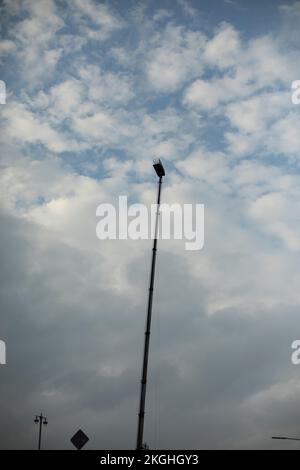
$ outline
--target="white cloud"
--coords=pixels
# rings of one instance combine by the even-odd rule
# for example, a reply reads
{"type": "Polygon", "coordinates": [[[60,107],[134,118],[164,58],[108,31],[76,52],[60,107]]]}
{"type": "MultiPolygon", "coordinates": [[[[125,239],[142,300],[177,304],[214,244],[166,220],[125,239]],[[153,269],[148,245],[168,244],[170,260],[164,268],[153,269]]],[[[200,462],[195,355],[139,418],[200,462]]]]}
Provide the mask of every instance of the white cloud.
{"type": "Polygon", "coordinates": [[[278,153],[290,157],[292,161],[298,160],[299,158],[300,145],[299,132],[299,118],[300,114],[296,111],[291,111],[289,114],[283,117],[273,124],[269,132],[266,136],[267,140],[267,145],[270,152],[278,153]]]}
{"type": "Polygon", "coordinates": [[[10,104],[7,104],[3,112],[3,117],[5,121],[5,125],[4,129],[6,137],[18,142],[29,143],[42,143],[50,150],[54,152],[75,151],[84,148],[84,145],[73,141],[60,132],[51,127],[48,122],[28,110],[25,105],[14,102],[10,102],[10,104]]]}
{"type": "MultiPolygon", "coordinates": [[[[53,86],[49,91],[48,95],[46,95],[42,92],[39,93],[37,100],[39,100],[39,96],[43,106],[43,98],[47,97],[48,101],[49,111],[50,115],[54,115],[55,119],[62,121],[66,118],[71,116],[79,110],[80,106],[84,101],[86,96],[86,91],[81,81],[77,80],[72,78],[53,86]]],[[[33,101],[35,105],[38,105],[38,101],[33,101]]]]}
{"type": "Polygon", "coordinates": [[[119,105],[122,103],[127,103],[134,97],[133,86],[128,76],[109,72],[103,73],[99,67],[92,65],[79,68],[79,75],[83,83],[88,89],[88,96],[91,101],[96,102],[106,102],[112,105],[119,105]]]}
{"type": "Polygon", "coordinates": [[[299,139],[297,131],[297,127],[299,120],[299,114],[297,109],[291,109],[288,92],[276,93],[274,92],[260,95],[253,98],[230,105],[227,109],[226,114],[229,119],[231,124],[239,132],[226,132],[226,138],[233,154],[241,156],[246,155],[258,150],[263,150],[265,154],[277,154],[285,156],[292,161],[298,160],[299,150],[299,139]]]}
{"type": "Polygon", "coordinates": [[[250,211],[252,217],[261,224],[260,227],[270,235],[275,236],[282,240],[291,251],[300,251],[300,243],[298,235],[299,231],[300,207],[299,203],[291,197],[288,197],[277,192],[263,195],[251,204],[250,211]]]}
{"type": "Polygon", "coordinates": [[[153,16],[153,21],[158,22],[166,19],[171,17],[172,15],[173,14],[169,11],[165,9],[158,9],[153,16]]]}
{"type": "Polygon", "coordinates": [[[213,66],[217,66],[221,69],[225,69],[234,65],[236,65],[239,58],[242,52],[241,47],[241,42],[239,33],[231,24],[223,23],[216,31],[212,39],[207,42],[204,55],[203,57],[207,62],[213,66]]]}
{"type": "Polygon", "coordinates": [[[129,56],[127,49],[123,47],[112,47],[109,52],[109,53],[117,62],[117,63],[123,67],[128,67],[129,69],[132,63],[132,57],[131,53],[129,56]]]}
{"type": "MultiPolygon", "coordinates": [[[[299,55],[291,50],[287,53],[281,50],[275,39],[270,36],[264,36],[250,40],[247,44],[242,42],[237,31],[229,25],[225,24],[218,30],[213,38],[207,42],[203,56],[208,66],[217,67],[223,74],[221,78],[213,76],[208,80],[198,79],[187,88],[184,95],[184,104],[202,109],[217,109],[220,105],[261,92],[267,89],[272,89],[276,92],[280,83],[288,89],[293,79],[297,74],[296,65],[299,55]]],[[[223,112],[222,108],[218,111],[223,112]]]]}
{"type": "Polygon", "coordinates": [[[198,78],[187,90],[184,99],[184,103],[190,105],[196,105],[201,108],[208,109],[212,109],[216,107],[219,103],[220,97],[224,96],[222,87],[217,88],[215,84],[199,79],[198,78]]]}
{"type": "Polygon", "coordinates": [[[174,92],[179,88],[188,80],[201,73],[203,67],[201,61],[201,56],[204,45],[204,36],[200,33],[186,30],[182,27],[176,26],[169,23],[163,33],[157,34],[154,39],[152,49],[147,55],[146,69],[148,79],[151,84],[156,90],[164,92],[174,92]]]}
{"type": "Polygon", "coordinates": [[[4,40],[0,41],[0,55],[5,55],[10,53],[16,49],[16,46],[14,42],[6,39],[7,40],[4,40]]]}
{"type": "Polygon", "coordinates": [[[192,17],[190,18],[195,18],[198,14],[198,10],[192,7],[191,2],[187,0],[177,0],[178,5],[181,7],[183,11],[186,15],[192,17]]]}
{"type": "Polygon", "coordinates": [[[9,34],[11,39],[15,44],[16,54],[23,72],[23,79],[28,81],[32,87],[42,79],[50,75],[54,70],[62,54],[63,50],[52,45],[55,35],[65,24],[63,20],[57,13],[56,5],[53,0],[42,0],[38,2],[31,0],[27,0],[20,3],[19,8],[25,18],[15,23],[9,34]]]}
{"type": "Polygon", "coordinates": [[[209,152],[204,149],[197,149],[183,161],[178,161],[176,165],[183,173],[191,177],[206,181],[208,184],[217,186],[218,191],[226,189],[226,182],[229,178],[230,172],[229,163],[225,154],[221,152],[209,152]]]}
{"type": "Polygon", "coordinates": [[[91,38],[100,40],[105,39],[113,32],[122,28],[124,23],[112,13],[107,5],[94,2],[94,0],[74,0],[72,3],[73,6],[77,7],[77,9],[93,23],[97,25],[98,29],[91,29],[88,25],[84,29],[85,33],[91,38]]]}
{"type": "Polygon", "coordinates": [[[23,47],[40,48],[52,40],[55,33],[61,29],[64,25],[64,20],[56,13],[56,3],[52,0],[42,0],[38,2],[31,0],[27,0],[21,4],[22,8],[26,15],[25,19],[19,21],[11,32],[11,36],[19,42],[23,47]],[[35,41],[38,36],[39,42],[35,41]]]}
{"type": "Polygon", "coordinates": [[[283,114],[287,113],[290,108],[289,98],[290,96],[289,92],[273,92],[269,93],[264,93],[242,101],[237,102],[229,105],[226,110],[226,114],[232,126],[242,132],[253,134],[260,133],[267,129],[270,125],[278,120],[283,114]]]}

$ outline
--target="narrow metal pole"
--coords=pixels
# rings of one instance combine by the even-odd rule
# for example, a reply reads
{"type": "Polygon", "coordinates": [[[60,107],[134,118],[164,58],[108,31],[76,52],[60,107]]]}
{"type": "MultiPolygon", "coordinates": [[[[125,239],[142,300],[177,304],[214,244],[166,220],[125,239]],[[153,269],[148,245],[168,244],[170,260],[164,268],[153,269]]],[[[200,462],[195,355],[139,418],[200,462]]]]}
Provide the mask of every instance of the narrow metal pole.
{"type": "Polygon", "coordinates": [[[39,433],[38,446],[38,450],[41,450],[41,442],[42,426],[42,421],[43,417],[42,413],[39,417],[39,433]]]}
{"type": "Polygon", "coordinates": [[[144,347],[143,363],[142,372],[140,396],[140,401],[138,419],[137,444],[136,446],[137,450],[143,449],[143,437],[144,425],[145,405],[146,391],[147,379],[148,361],[149,353],[150,335],[152,311],[153,296],[154,284],[155,270],[157,247],[158,226],[159,216],[160,199],[161,193],[162,178],[160,175],[158,185],[157,210],[155,224],[155,229],[152,253],[151,271],[150,280],[148,299],[147,318],[146,323],[144,347]]]}
{"type": "Polygon", "coordinates": [[[285,437],[281,437],[273,436],[272,439],[277,440],[287,440],[296,441],[300,441],[300,438],[295,438],[285,437]]]}

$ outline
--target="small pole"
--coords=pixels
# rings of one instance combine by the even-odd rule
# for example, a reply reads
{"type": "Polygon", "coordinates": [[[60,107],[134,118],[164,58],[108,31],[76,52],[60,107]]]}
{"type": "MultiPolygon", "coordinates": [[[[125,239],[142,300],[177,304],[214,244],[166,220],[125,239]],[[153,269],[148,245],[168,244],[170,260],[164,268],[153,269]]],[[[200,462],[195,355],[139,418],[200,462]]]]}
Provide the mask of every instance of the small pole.
{"type": "Polygon", "coordinates": [[[43,420],[42,413],[39,417],[39,433],[38,446],[38,450],[41,450],[41,442],[42,426],[42,418],[43,420]]]}

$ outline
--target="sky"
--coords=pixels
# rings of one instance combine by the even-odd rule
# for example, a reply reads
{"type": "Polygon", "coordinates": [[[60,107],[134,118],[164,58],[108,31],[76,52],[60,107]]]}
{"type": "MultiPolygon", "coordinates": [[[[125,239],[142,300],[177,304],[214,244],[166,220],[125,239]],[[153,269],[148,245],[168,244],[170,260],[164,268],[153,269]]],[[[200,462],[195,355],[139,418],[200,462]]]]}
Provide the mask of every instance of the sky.
{"type": "Polygon", "coordinates": [[[38,432],[33,417],[42,411],[50,423],[43,431],[44,449],[71,449],[70,437],[81,427],[91,439],[85,449],[135,449],[140,376],[152,240],[99,240],[96,236],[96,207],[101,203],[116,203],[120,195],[127,195],[130,201],[148,205],[156,200],[156,181],[151,159],[161,157],[167,171],[162,193],[163,203],[197,203],[205,205],[205,242],[202,251],[187,251],[182,240],[159,241],[145,421],[145,440],[152,449],[237,449],[300,448],[297,442],[271,441],[271,435],[300,436],[300,366],[291,364],[291,343],[300,338],[300,141],[299,130],[300,108],[291,101],[291,83],[300,79],[300,1],[193,0],[189,1],[1,0],[0,78],[6,83],[6,103],[0,105],[1,121],[0,245],[1,307],[0,339],[6,342],[7,364],[0,366],[0,449],[36,449],[38,432]]]}

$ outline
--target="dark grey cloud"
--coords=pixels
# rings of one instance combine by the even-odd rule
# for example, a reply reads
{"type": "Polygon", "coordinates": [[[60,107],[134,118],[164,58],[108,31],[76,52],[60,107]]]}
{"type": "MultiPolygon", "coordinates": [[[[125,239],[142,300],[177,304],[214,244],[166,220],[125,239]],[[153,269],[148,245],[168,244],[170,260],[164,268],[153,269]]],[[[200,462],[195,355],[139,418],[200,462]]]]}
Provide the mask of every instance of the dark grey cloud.
{"type": "MultiPolygon", "coordinates": [[[[1,215],[1,252],[1,335],[7,344],[7,365],[1,368],[0,440],[2,448],[33,448],[36,442],[36,430],[32,417],[41,410],[47,414],[50,423],[45,433],[45,442],[48,448],[71,448],[68,440],[77,427],[83,427],[92,439],[88,448],[133,448],[135,439],[145,305],[149,263],[148,251],[128,267],[132,284],[143,293],[137,293],[137,301],[134,305],[129,296],[100,289],[104,274],[98,267],[100,261],[91,256],[83,256],[83,252],[60,243],[36,225],[11,216],[1,215]]],[[[274,393],[265,399],[258,394],[268,393],[270,387],[296,381],[300,370],[290,364],[290,345],[295,337],[299,311],[283,304],[270,311],[244,306],[243,311],[230,308],[213,315],[207,314],[204,300],[206,293],[188,272],[184,261],[166,252],[163,245],[159,254],[156,298],[154,309],[146,425],[146,439],[152,447],[209,448],[269,447],[274,444],[268,438],[273,434],[285,432],[296,433],[300,417],[296,398],[274,393]]]]}

